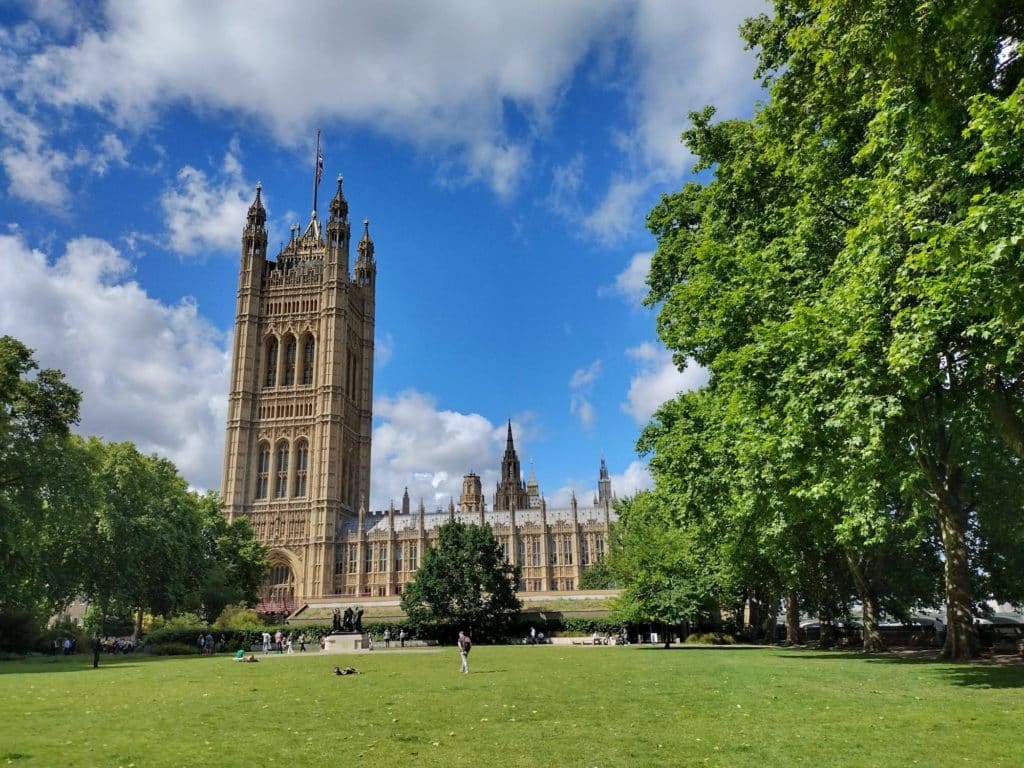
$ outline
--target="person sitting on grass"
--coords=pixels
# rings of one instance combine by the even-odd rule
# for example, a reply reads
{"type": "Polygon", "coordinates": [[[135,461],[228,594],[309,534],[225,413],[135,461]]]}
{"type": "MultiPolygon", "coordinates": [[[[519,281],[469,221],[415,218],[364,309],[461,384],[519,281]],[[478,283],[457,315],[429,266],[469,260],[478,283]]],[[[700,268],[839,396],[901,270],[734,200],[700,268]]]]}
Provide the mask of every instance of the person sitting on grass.
{"type": "Polygon", "coordinates": [[[251,653],[248,657],[244,657],[239,660],[243,663],[258,663],[260,660],[253,655],[251,653]]]}
{"type": "Polygon", "coordinates": [[[347,667],[343,669],[336,667],[334,669],[334,674],[338,676],[344,676],[348,675],[359,674],[359,671],[353,667],[347,667]]]}
{"type": "Polygon", "coordinates": [[[238,649],[234,655],[234,660],[238,661],[242,661],[245,655],[243,649],[238,649]]]}

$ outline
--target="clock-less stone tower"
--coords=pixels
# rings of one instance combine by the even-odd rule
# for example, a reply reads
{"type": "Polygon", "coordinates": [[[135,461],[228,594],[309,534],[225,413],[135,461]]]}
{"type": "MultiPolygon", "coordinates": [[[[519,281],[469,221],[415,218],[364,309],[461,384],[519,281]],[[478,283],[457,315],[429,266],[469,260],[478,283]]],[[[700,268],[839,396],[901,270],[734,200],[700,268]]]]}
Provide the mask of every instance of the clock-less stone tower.
{"type": "Polygon", "coordinates": [[[315,208],[304,232],[296,225],[275,260],[267,259],[266,215],[259,184],[243,229],[222,486],[225,513],[229,520],[248,515],[258,540],[270,548],[271,570],[264,607],[285,612],[305,600],[341,592],[336,574],[343,523],[357,516],[360,505],[369,497],[376,264],[367,220],[356,249],[357,257],[350,271],[350,223],[340,175],[323,232],[315,208]]]}

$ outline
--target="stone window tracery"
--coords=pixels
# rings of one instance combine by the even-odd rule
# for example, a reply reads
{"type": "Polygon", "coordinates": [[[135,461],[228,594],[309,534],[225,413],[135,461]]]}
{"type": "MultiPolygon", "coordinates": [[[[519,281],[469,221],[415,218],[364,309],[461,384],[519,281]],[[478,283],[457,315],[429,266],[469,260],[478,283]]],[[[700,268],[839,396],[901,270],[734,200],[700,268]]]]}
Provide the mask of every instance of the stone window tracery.
{"type": "Polygon", "coordinates": [[[286,338],[285,353],[285,360],[283,382],[284,386],[290,386],[295,384],[295,376],[297,349],[297,343],[294,337],[290,336],[286,338]]]}
{"type": "Polygon", "coordinates": [[[315,340],[310,336],[305,342],[303,352],[303,374],[302,383],[305,385],[311,385],[313,382],[313,376],[315,353],[315,340]]]}
{"type": "Polygon", "coordinates": [[[267,345],[266,362],[265,387],[276,387],[277,373],[278,342],[275,338],[271,338],[267,345]]]}
{"type": "Polygon", "coordinates": [[[309,454],[308,443],[304,440],[297,442],[296,451],[294,496],[297,497],[304,497],[307,495],[308,461],[309,454]]]}
{"type": "Polygon", "coordinates": [[[259,447],[257,469],[256,492],[255,499],[265,499],[267,496],[269,484],[270,456],[270,449],[268,445],[263,444],[259,447]]]}
{"type": "Polygon", "coordinates": [[[276,478],[274,494],[275,498],[283,498],[286,496],[288,475],[289,453],[287,442],[283,441],[278,444],[277,453],[276,478]]]}

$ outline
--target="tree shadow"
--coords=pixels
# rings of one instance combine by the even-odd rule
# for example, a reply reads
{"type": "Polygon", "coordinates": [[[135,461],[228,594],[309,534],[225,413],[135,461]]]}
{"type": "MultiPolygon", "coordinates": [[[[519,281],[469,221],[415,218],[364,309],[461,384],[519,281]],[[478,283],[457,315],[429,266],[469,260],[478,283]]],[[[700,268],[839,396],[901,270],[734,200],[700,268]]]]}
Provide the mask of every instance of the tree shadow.
{"type": "Polygon", "coordinates": [[[789,659],[857,660],[870,664],[895,665],[913,665],[926,667],[937,676],[955,685],[966,687],[998,689],[1005,688],[1024,688],[1024,665],[1018,657],[994,657],[965,662],[951,662],[938,657],[937,652],[926,652],[866,654],[844,650],[830,651],[812,650],[808,652],[793,649],[785,654],[778,654],[778,658],[789,659]]]}
{"type": "Polygon", "coordinates": [[[120,669],[133,668],[144,662],[140,659],[130,657],[117,657],[101,656],[98,668],[94,669],[92,665],[92,656],[79,655],[68,658],[60,656],[56,659],[35,657],[18,659],[7,659],[0,661],[0,676],[18,674],[41,674],[83,672],[87,671],[97,673],[105,669],[120,669]]]}

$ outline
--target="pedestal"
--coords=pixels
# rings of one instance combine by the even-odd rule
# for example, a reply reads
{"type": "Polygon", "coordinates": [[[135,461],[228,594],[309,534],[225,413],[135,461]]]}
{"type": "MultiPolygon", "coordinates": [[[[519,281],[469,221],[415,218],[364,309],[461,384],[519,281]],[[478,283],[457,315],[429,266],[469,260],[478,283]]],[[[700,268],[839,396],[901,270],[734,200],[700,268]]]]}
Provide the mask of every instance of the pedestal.
{"type": "Polygon", "coordinates": [[[324,646],[322,650],[323,653],[350,653],[363,650],[367,647],[366,635],[363,633],[334,633],[324,638],[324,646]]]}

